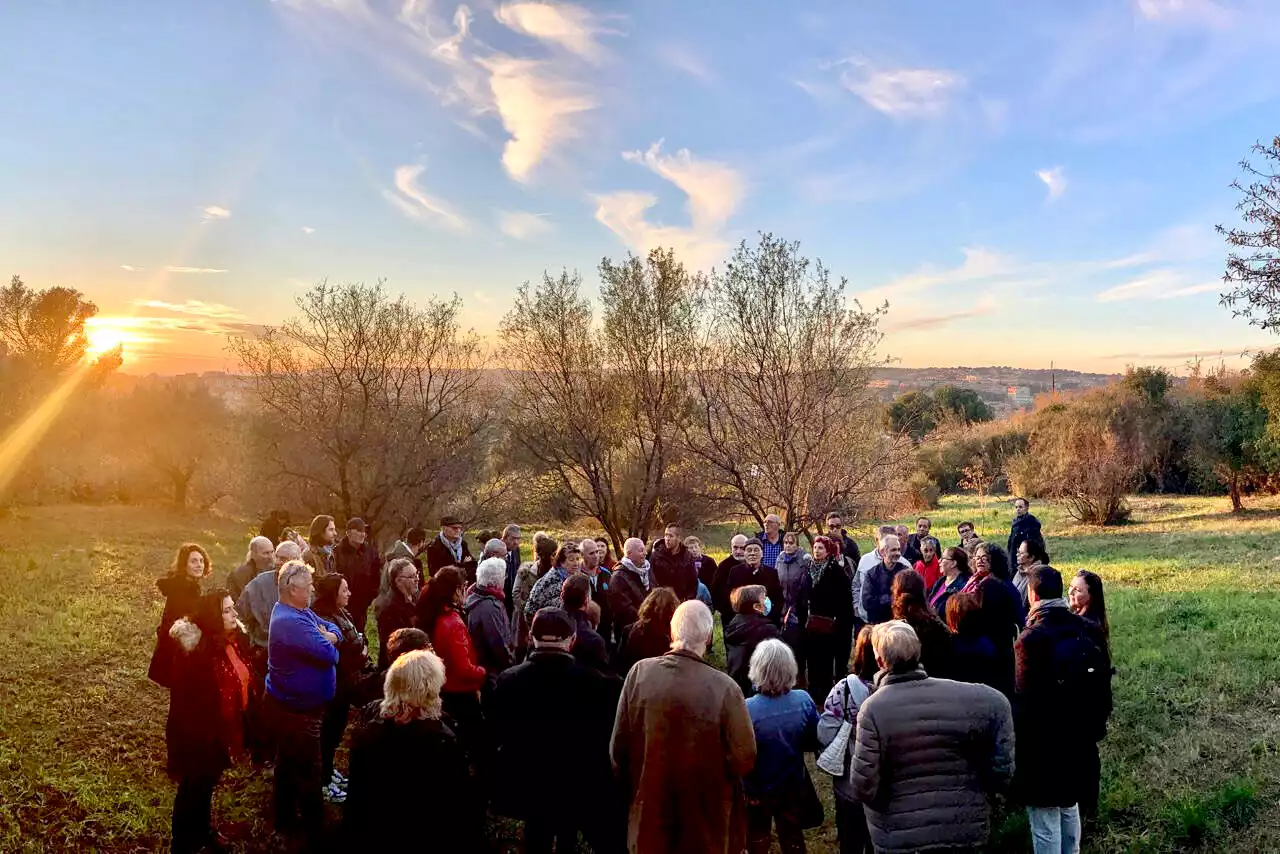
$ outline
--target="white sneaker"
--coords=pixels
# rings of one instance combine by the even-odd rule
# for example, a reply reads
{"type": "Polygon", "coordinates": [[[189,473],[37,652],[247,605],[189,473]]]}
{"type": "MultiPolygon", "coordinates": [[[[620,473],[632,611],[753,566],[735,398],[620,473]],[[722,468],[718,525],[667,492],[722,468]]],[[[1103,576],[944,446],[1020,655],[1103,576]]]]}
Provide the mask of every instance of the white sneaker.
{"type": "Polygon", "coordinates": [[[322,789],[322,793],[325,801],[334,804],[341,804],[345,802],[347,796],[346,792],[331,782],[322,789]]]}
{"type": "Polygon", "coordinates": [[[336,769],[332,772],[331,781],[332,784],[345,791],[348,786],[348,778],[336,769]]]}

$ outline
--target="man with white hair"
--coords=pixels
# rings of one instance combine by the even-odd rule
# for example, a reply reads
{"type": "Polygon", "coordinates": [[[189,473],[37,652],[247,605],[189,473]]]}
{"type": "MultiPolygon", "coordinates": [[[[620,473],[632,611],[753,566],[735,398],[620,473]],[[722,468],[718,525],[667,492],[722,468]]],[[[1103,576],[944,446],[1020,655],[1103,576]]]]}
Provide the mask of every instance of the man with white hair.
{"type": "Polygon", "coordinates": [[[276,567],[301,559],[301,550],[297,543],[285,539],[274,550],[272,568],[256,576],[245,586],[236,603],[238,613],[250,640],[250,665],[255,688],[250,692],[246,738],[246,744],[255,762],[264,763],[274,760],[274,743],[263,705],[263,695],[268,669],[269,628],[272,612],[278,600],[278,580],[276,567]]]}
{"type": "Polygon", "coordinates": [[[583,561],[582,572],[591,582],[591,598],[600,608],[600,618],[597,631],[607,645],[611,645],[613,626],[611,611],[608,604],[608,594],[613,574],[602,565],[604,549],[596,540],[588,538],[581,541],[580,546],[583,561]]]}
{"type": "Polygon", "coordinates": [[[504,562],[504,573],[505,571],[505,560],[507,553],[507,549],[503,540],[499,538],[490,538],[485,542],[481,558],[482,561],[493,557],[501,558],[504,562]]]}
{"type": "Polygon", "coordinates": [[[740,689],[729,677],[703,660],[714,631],[712,613],[703,603],[693,599],[678,606],[671,623],[672,648],[665,656],[642,660],[629,671],[618,703],[610,751],[614,770],[629,788],[628,847],[635,854],[642,852],[741,852],[746,846],[745,804],[742,794],[742,777],[755,766],[756,746],[752,725],[740,689]]]}
{"type": "Polygon", "coordinates": [[[477,568],[477,581],[465,598],[463,608],[469,634],[477,663],[486,669],[486,687],[491,689],[499,674],[515,664],[511,648],[510,623],[506,615],[504,587],[506,576],[506,556],[491,556],[481,561],[477,568]]]}
{"type": "Polygon", "coordinates": [[[276,832],[291,839],[301,833],[311,850],[323,850],[324,822],[321,771],[321,727],[326,708],[335,696],[340,628],[318,617],[309,607],[314,591],[311,567],[301,561],[289,561],[278,572],[279,600],[272,610],[269,631],[268,666],[264,700],[277,743],[274,802],[276,832]]]}
{"type": "Polygon", "coordinates": [[[892,586],[894,577],[905,569],[910,569],[901,558],[901,550],[900,541],[896,535],[886,535],[881,538],[877,552],[882,556],[880,563],[872,567],[863,580],[860,597],[863,611],[866,615],[866,622],[872,625],[889,621],[892,617],[892,586]]]}
{"type": "Polygon", "coordinates": [[[271,540],[264,536],[256,536],[250,542],[244,562],[229,574],[227,581],[227,589],[233,601],[237,600],[249,582],[262,572],[275,571],[274,546],[271,540]]]}
{"type": "Polygon", "coordinates": [[[783,535],[781,531],[781,519],[776,513],[770,513],[764,517],[764,530],[756,533],[755,538],[760,541],[763,553],[762,564],[776,569],[776,563],[782,551],[783,541],[783,535]]]}
{"type": "Polygon", "coordinates": [[[615,631],[619,639],[625,629],[636,622],[640,607],[651,588],[650,564],[646,557],[645,543],[640,538],[628,538],[623,545],[624,557],[614,569],[607,597],[615,631]]]}
{"type": "Polygon", "coordinates": [[[855,630],[860,629],[862,624],[880,622],[889,617],[873,621],[866,609],[863,594],[869,576],[872,570],[879,566],[887,565],[893,568],[892,575],[902,569],[910,569],[914,567],[901,557],[900,549],[894,560],[887,560],[884,555],[883,545],[887,537],[896,538],[896,527],[887,525],[879,527],[879,537],[876,548],[861,558],[851,586],[855,608],[859,622],[855,630]]]}
{"type": "Polygon", "coordinates": [[[721,614],[722,626],[727,626],[733,617],[733,610],[730,601],[729,575],[734,568],[745,562],[748,537],[740,532],[732,537],[730,543],[730,554],[718,564],[710,589],[714,609],[721,614]]]}
{"type": "Polygon", "coordinates": [[[854,796],[864,804],[871,839],[877,851],[978,850],[987,844],[990,826],[989,796],[1008,785],[1014,771],[1014,727],[1010,704],[1001,693],[985,685],[931,678],[919,666],[920,640],[906,621],[894,620],[875,626],[871,640],[881,672],[876,675],[876,689],[860,706],[850,773],[854,796]]]}

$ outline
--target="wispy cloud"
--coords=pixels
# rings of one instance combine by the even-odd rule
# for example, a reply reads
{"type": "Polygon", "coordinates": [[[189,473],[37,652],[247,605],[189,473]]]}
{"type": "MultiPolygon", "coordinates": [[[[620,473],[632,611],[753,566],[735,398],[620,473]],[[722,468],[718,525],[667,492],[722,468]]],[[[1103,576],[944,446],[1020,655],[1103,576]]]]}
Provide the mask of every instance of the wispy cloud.
{"type": "MultiPolygon", "coordinates": [[[[424,91],[452,113],[460,127],[488,139],[490,122],[499,121],[508,138],[503,147],[502,162],[510,177],[527,183],[540,165],[582,134],[586,114],[597,106],[588,65],[607,57],[597,37],[610,31],[592,11],[576,5],[517,2],[498,7],[492,22],[556,48],[551,56],[541,58],[515,57],[491,48],[471,31],[479,25],[465,5],[457,6],[451,18],[430,0],[288,0],[277,4],[293,23],[315,38],[341,48],[357,50],[399,78],[424,91]]],[[[511,39],[504,28],[496,34],[511,39]]]]}
{"type": "Polygon", "coordinates": [[[513,31],[556,45],[590,62],[599,63],[606,53],[596,39],[600,35],[613,32],[605,27],[593,13],[582,7],[567,3],[535,2],[503,3],[495,12],[496,19],[513,31]]]}
{"type": "Polygon", "coordinates": [[[681,149],[673,155],[662,154],[660,140],[645,151],[624,152],[623,159],[643,166],[673,184],[685,194],[691,223],[688,227],[670,226],[648,222],[647,212],[657,204],[658,198],[650,193],[627,191],[597,196],[596,219],[616,234],[635,252],[643,253],[654,247],[672,248],[686,265],[694,269],[706,269],[722,259],[727,245],[720,231],[733,214],[745,193],[745,185],[740,175],[728,165],[718,162],[695,159],[687,149],[681,149]]]}
{"type": "Polygon", "coordinates": [[[840,75],[841,85],[877,111],[896,118],[918,118],[935,116],[945,111],[956,94],[966,86],[966,79],[961,75],[950,70],[927,68],[878,68],[869,60],[863,57],[851,57],[837,64],[843,69],[840,75]]]}
{"type": "Polygon", "coordinates": [[[173,303],[160,300],[135,300],[133,304],[143,308],[160,310],[172,313],[192,315],[223,320],[239,320],[244,318],[244,314],[233,307],[218,303],[212,303],[199,300],[187,300],[181,303],[173,303]]]}
{"type": "Polygon", "coordinates": [[[997,302],[991,295],[987,294],[982,296],[970,307],[944,313],[909,314],[898,318],[891,311],[883,329],[888,332],[904,332],[930,329],[934,330],[948,326],[957,321],[969,319],[994,313],[998,306],[997,302]]]}
{"type": "Polygon", "coordinates": [[[1220,356],[1226,358],[1247,358],[1255,351],[1248,349],[1242,349],[1237,345],[1202,349],[1159,353],[1146,353],[1134,352],[1106,355],[1100,358],[1108,360],[1138,360],[1161,361],[1194,359],[1220,356]]]}
{"type": "Polygon", "coordinates": [[[230,218],[232,212],[227,208],[215,205],[211,205],[203,208],[202,215],[202,221],[207,222],[218,220],[224,220],[230,218]]]}
{"type": "Polygon", "coordinates": [[[312,234],[317,230],[312,227],[303,226],[301,230],[304,234],[308,235],[312,234]]]}
{"type": "Polygon", "coordinates": [[[888,300],[891,305],[900,301],[917,299],[925,292],[947,285],[951,286],[977,282],[989,284],[1034,274],[1031,267],[1009,255],[981,247],[964,247],[961,251],[964,257],[963,263],[951,268],[923,267],[915,272],[894,279],[883,285],[860,292],[859,298],[865,305],[876,305],[888,300]]]}
{"type": "Polygon", "coordinates": [[[1036,171],[1036,177],[1045,184],[1048,190],[1048,201],[1055,201],[1065,193],[1067,186],[1067,180],[1062,166],[1056,166],[1049,169],[1044,169],[1036,171]]]}
{"type": "Polygon", "coordinates": [[[1220,281],[1197,282],[1181,271],[1165,268],[1151,271],[1131,280],[1106,289],[1095,296],[1096,301],[1104,303],[1141,299],[1148,300],[1163,300],[1174,299],[1221,290],[1222,285],[1220,281]]]}
{"type": "Polygon", "coordinates": [[[419,164],[401,166],[396,169],[394,175],[395,190],[383,189],[383,196],[403,213],[411,218],[443,225],[456,230],[466,230],[467,223],[447,202],[426,192],[416,181],[426,167],[419,164]]]}
{"type": "Polygon", "coordinates": [[[120,265],[120,269],[129,272],[142,272],[146,268],[137,266],[125,264],[120,265]]]}
{"type": "Polygon", "coordinates": [[[526,240],[547,234],[552,230],[552,226],[545,214],[538,214],[516,211],[498,211],[498,222],[500,230],[505,234],[515,239],[526,240]]]}
{"type": "Polygon", "coordinates": [[[1184,23],[1222,27],[1230,26],[1233,22],[1233,16],[1230,9],[1212,0],[1135,0],[1135,7],[1140,16],[1149,21],[1184,23]]]}
{"type": "Polygon", "coordinates": [[[223,274],[228,272],[228,269],[216,268],[208,268],[170,265],[164,268],[165,272],[177,274],[223,274]]]}
{"type": "Polygon", "coordinates": [[[657,48],[656,55],[659,60],[670,67],[686,74],[704,84],[709,85],[716,83],[716,76],[702,57],[685,45],[674,43],[667,43],[657,48]]]}

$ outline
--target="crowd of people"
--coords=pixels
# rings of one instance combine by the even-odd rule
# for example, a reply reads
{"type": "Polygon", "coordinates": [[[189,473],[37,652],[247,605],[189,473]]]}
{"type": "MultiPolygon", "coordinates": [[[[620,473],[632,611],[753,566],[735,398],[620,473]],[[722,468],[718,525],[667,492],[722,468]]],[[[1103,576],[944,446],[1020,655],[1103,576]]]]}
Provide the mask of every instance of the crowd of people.
{"type": "Polygon", "coordinates": [[[594,852],[767,852],[775,839],[785,853],[805,851],[804,832],[834,813],[842,853],[977,849],[988,841],[992,797],[999,793],[1026,808],[1035,852],[1078,852],[1083,822],[1096,813],[1100,778],[1098,750],[1111,708],[1112,665],[1102,580],[1081,569],[1065,588],[1026,501],[1018,498],[1007,548],[981,539],[970,522],[957,526],[958,544],[944,548],[923,516],[914,530],[886,524],[865,556],[834,512],[808,548],[771,513],[755,534],[736,534],[719,563],[673,523],[654,544],[628,538],[616,559],[606,538],[559,542],[542,531],[533,536],[531,560],[522,562],[520,526],[481,535],[480,555],[473,556],[459,519],[445,516],[436,535],[415,527],[379,555],[361,518],[350,519],[340,539],[334,518],[317,515],[304,538],[272,516],[219,587],[206,549],[185,543],[158,586],[166,600],[148,676],[170,692],[167,771],[177,783],[172,822],[174,852],[219,851],[227,844],[212,826],[212,796],[223,773],[243,756],[273,777],[275,845],[279,850],[322,851],[345,844],[403,844],[408,833],[436,851],[485,851],[488,813],[519,820],[527,853],[576,851],[580,836],[594,852]],[[822,803],[805,759],[833,778],[834,804],[822,803]],[[341,831],[326,829],[325,801],[342,806],[341,831]],[[724,653],[715,650],[715,613],[721,620],[724,653]],[[349,745],[345,774],[335,759],[345,739],[349,745]],[[411,823],[395,808],[408,799],[411,823]]]}

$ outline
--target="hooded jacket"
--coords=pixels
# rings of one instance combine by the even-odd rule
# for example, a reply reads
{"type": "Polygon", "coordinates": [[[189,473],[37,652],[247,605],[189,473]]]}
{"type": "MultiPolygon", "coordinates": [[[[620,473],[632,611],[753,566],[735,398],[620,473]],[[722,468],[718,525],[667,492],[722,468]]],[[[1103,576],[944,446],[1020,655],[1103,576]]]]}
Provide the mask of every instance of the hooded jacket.
{"type": "Polygon", "coordinates": [[[469,634],[477,663],[486,670],[488,682],[492,685],[498,675],[514,664],[511,646],[510,627],[502,595],[477,586],[472,588],[465,598],[463,608],[469,634]]]}

